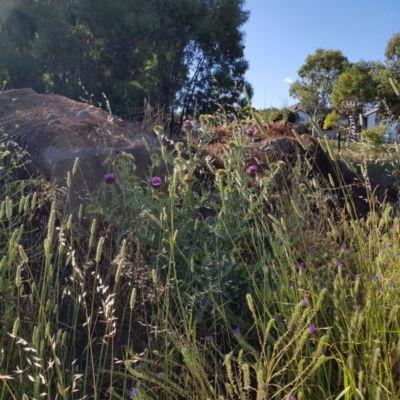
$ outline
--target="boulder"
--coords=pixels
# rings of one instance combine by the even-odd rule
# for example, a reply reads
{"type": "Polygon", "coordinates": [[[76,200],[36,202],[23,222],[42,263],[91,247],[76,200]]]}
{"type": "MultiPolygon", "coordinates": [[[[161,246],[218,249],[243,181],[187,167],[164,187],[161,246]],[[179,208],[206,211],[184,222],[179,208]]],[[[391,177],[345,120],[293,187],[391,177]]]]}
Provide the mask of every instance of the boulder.
{"type": "Polygon", "coordinates": [[[111,160],[117,153],[126,152],[132,154],[134,158],[136,167],[135,175],[145,178],[151,161],[151,154],[159,151],[159,143],[157,137],[152,133],[145,132],[132,123],[123,120],[101,109],[87,103],[74,101],[59,95],[45,94],[38,94],[30,89],[20,89],[0,92],[0,130],[2,136],[7,135],[7,139],[15,142],[29,152],[32,167],[41,174],[54,181],[60,186],[66,186],[67,173],[72,170],[76,158],[79,157],[79,168],[73,180],[71,210],[75,209],[90,196],[90,192],[97,188],[103,183],[105,173],[114,173],[111,160]],[[148,143],[150,153],[146,148],[144,140],[148,143]]]}

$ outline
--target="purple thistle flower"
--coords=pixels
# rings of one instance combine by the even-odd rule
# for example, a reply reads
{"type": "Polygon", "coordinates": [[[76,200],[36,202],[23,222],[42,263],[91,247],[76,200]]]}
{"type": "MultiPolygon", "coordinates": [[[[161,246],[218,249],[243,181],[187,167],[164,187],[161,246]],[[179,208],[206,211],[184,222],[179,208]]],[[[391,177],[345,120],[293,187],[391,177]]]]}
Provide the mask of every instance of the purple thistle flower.
{"type": "Polygon", "coordinates": [[[248,174],[249,172],[249,175],[254,176],[257,172],[257,167],[252,165],[253,166],[249,166],[247,169],[248,174]]]}
{"type": "Polygon", "coordinates": [[[295,286],[295,282],[292,282],[291,285],[292,288],[296,287],[295,286]]]}
{"type": "Polygon", "coordinates": [[[279,245],[282,246],[284,245],[284,242],[282,240],[279,245]]]}
{"type": "Polygon", "coordinates": [[[302,299],[301,303],[302,301],[302,305],[306,306],[307,304],[307,299],[302,299]]]}
{"type": "Polygon", "coordinates": [[[161,185],[162,181],[160,177],[159,177],[156,176],[151,178],[151,185],[156,188],[157,187],[159,187],[161,185]]]}
{"type": "Polygon", "coordinates": [[[302,262],[303,263],[300,263],[301,268],[305,269],[306,267],[306,263],[302,262]]]}
{"type": "Polygon", "coordinates": [[[240,330],[240,325],[236,325],[235,330],[234,328],[233,332],[236,336],[239,332],[240,330]]]}
{"type": "Polygon", "coordinates": [[[315,332],[316,329],[314,325],[312,325],[309,327],[309,331],[311,334],[315,332]]]}
{"type": "Polygon", "coordinates": [[[249,128],[247,131],[248,136],[253,136],[255,132],[253,128],[249,128]]]}
{"type": "Polygon", "coordinates": [[[355,278],[357,281],[360,277],[360,276],[358,273],[356,276],[355,274],[355,278]]]}
{"type": "Polygon", "coordinates": [[[135,398],[140,389],[140,386],[136,387],[132,387],[131,391],[130,392],[130,397],[131,399],[135,398]]]}
{"type": "Polygon", "coordinates": [[[110,173],[108,175],[107,173],[104,177],[105,182],[109,184],[113,183],[115,180],[114,174],[110,173]]]}
{"type": "Polygon", "coordinates": [[[269,269],[269,265],[267,264],[265,264],[264,267],[265,269],[269,269]]]}
{"type": "Polygon", "coordinates": [[[192,128],[193,126],[193,122],[190,120],[185,120],[184,123],[184,127],[188,128],[192,128]]]}
{"type": "Polygon", "coordinates": [[[371,279],[374,280],[378,280],[379,279],[377,275],[372,275],[371,279]]]}

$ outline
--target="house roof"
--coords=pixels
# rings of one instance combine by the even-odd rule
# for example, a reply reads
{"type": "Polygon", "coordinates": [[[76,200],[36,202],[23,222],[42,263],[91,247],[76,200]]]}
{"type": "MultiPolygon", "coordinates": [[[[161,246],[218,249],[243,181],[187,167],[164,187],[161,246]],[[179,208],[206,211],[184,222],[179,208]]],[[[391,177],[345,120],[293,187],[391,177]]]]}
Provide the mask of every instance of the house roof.
{"type": "Polygon", "coordinates": [[[369,115],[379,111],[379,108],[377,107],[364,107],[363,114],[364,118],[365,117],[369,115]]]}
{"type": "Polygon", "coordinates": [[[287,109],[295,113],[296,112],[301,111],[305,111],[301,108],[301,104],[299,103],[297,103],[291,106],[287,107],[287,109]]]}
{"type": "MultiPolygon", "coordinates": [[[[297,103],[293,105],[286,108],[294,113],[303,112],[311,116],[312,114],[311,112],[307,111],[303,108],[302,109],[301,103],[297,103]]],[[[328,115],[331,111],[331,109],[327,109],[321,109],[319,113],[320,114],[328,115]]]]}
{"type": "Polygon", "coordinates": [[[294,113],[301,112],[307,113],[305,114],[310,114],[310,113],[303,109],[300,103],[297,103],[291,106],[290,106],[286,108],[294,113]]]}

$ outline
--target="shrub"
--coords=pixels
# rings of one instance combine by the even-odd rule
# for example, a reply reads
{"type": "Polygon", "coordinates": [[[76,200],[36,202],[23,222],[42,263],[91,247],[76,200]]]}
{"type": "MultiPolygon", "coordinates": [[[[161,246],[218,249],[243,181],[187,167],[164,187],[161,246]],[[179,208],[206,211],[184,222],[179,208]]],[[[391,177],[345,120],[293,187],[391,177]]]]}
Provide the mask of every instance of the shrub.
{"type": "Polygon", "coordinates": [[[384,132],[388,129],[386,125],[382,124],[370,128],[362,131],[361,133],[375,148],[380,149],[383,144],[383,136],[384,132]]]}
{"type": "Polygon", "coordinates": [[[323,127],[325,120],[327,116],[322,114],[316,116],[316,120],[317,124],[321,127],[323,127]]]}
{"type": "Polygon", "coordinates": [[[296,119],[296,118],[295,114],[291,111],[286,109],[282,109],[282,110],[275,111],[271,113],[269,118],[269,122],[275,122],[280,121],[285,119],[285,113],[286,115],[286,121],[290,122],[291,123],[295,123],[296,119]]]}
{"type": "Polygon", "coordinates": [[[253,112],[257,110],[255,108],[248,105],[247,105],[242,108],[242,113],[244,117],[251,117],[252,113],[253,112]]]}
{"type": "Polygon", "coordinates": [[[331,129],[335,127],[339,124],[340,118],[340,117],[336,112],[334,109],[333,111],[324,118],[323,127],[323,129],[331,129]]]}
{"type": "Polygon", "coordinates": [[[270,122],[270,118],[271,114],[277,111],[279,111],[279,109],[275,107],[269,107],[271,108],[264,109],[259,111],[261,117],[264,121],[269,122],[270,122]]]}

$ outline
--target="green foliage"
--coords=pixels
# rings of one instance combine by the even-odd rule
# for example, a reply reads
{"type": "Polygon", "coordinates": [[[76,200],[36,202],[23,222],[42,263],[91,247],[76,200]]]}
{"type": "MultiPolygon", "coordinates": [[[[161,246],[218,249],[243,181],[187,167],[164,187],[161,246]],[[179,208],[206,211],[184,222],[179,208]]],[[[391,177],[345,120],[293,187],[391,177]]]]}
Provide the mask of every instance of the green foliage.
{"type": "Polygon", "coordinates": [[[377,96],[377,83],[374,79],[372,73],[372,66],[366,62],[361,61],[358,63],[353,65],[339,76],[337,81],[333,86],[331,101],[334,106],[341,110],[351,114],[358,112],[362,112],[363,105],[367,103],[371,103],[375,101],[377,96]]]}
{"type": "Polygon", "coordinates": [[[381,124],[362,131],[361,134],[378,150],[381,148],[384,142],[383,139],[383,135],[385,131],[387,131],[388,127],[384,124],[381,124]]]}
{"type": "MultiPolygon", "coordinates": [[[[114,159],[115,181],[111,184],[101,183],[94,194],[86,217],[93,219],[87,232],[80,223],[80,215],[63,215],[69,192],[38,180],[13,180],[0,186],[0,291],[2,296],[0,332],[2,399],[17,398],[81,399],[88,394],[95,399],[125,399],[134,394],[136,399],[262,399],[335,399],[341,396],[374,398],[381,387],[381,400],[400,398],[399,369],[400,294],[399,290],[400,216],[397,209],[384,202],[377,205],[368,179],[363,187],[371,211],[362,219],[355,216],[356,205],[340,174],[326,182],[311,172],[313,159],[310,153],[291,166],[281,161],[268,164],[268,169],[250,177],[246,170],[251,142],[246,133],[246,123],[230,123],[232,135],[222,159],[224,169],[217,170],[203,154],[205,141],[191,136],[187,148],[178,142],[170,153],[164,146],[153,158],[148,177],[154,176],[155,168],[165,165],[161,186],[152,187],[149,177],[142,181],[135,176],[134,159],[123,152],[114,159]]],[[[201,121],[204,137],[214,140],[209,129],[215,118],[203,115],[201,121]]],[[[351,150],[359,155],[358,164],[364,165],[365,146],[351,150]]],[[[395,148],[389,161],[398,169],[400,154],[395,148]]],[[[368,171],[362,170],[357,184],[362,186],[368,171]]],[[[4,171],[12,169],[12,164],[3,163],[4,171]]],[[[333,167],[338,171],[339,165],[332,156],[333,167]]],[[[155,128],[161,139],[162,127],[155,128]]],[[[74,168],[68,176],[74,180],[74,168]]]]}
{"type": "Polygon", "coordinates": [[[324,121],[323,128],[324,129],[331,129],[335,127],[339,124],[340,118],[340,117],[334,109],[330,114],[327,115],[324,121]]]}
{"type": "Polygon", "coordinates": [[[315,117],[316,123],[317,121],[318,126],[323,127],[325,120],[327,116],[326,114],[319,114],[315,117]]]}
{"type": "Polygon", "coordinates": [[[83,95],[79,83],[83,84],[93,101],[104,102],[102,93],[106,93],[116,114],[134,118],[142,111],[145,98],[152,103],[157,102],[171,112],[175,106],[183,106],[183,115],[192,112],[196,101],[205,113],[211,109],[209,97],[217,85],[227,107],[240,102],[237,88],[245,85],[244,74],[249,67],[244,58],[243,34],[240,28],[248,20],[248,12],[244,10],[244,1],[223,0],[217,3],[205,1],[187,0],[149,1],[105,0],[101,2],[90,0],[74,2],[38,0],[34,2],[20,0],[4,5],[5,12],[0,13],[0,71],[4,71],[9,78],[9,88],[30,87],[38,92],[49,91],[75,99],[83,95]]]}
{"type": "Polygon", "coordinates": [[[293,123],[295,123],[296,118],[295,114],[291,111],[286,109],[281,109],[283,110],[272,111],[269,116],[269,122],[275,122],[280,121],[285,119],[287,121],[293,123]]]}
{"type": "Polygon", "coordinates": [[[248,105],[247,105],[242,108],[242,113],[244,117],[250,117],[251,119],[252,113],[252,112],[256,112],[256,110],[255,108],[248,105]]]}
{"type": "Polygon", "coordinates": [[[374,62],[372,65],[372,73],[374,78],[377,83],[377,97],[379,100],[379,113],[386,116],[391,119],[397,119],[400,114],[400,105],[399,98],[390,82],[391,80],[398,87],[400,83],[400,78],[394,69],[379,62],[374,62]]]}
{"type": "Polygon", "coordinates": [[[305,109],[317,115],[320,110],[329,106],[333,85],[337,78],[348,66],[348,60],[339,50],[325,50],[320,48],[313,54],[307,56],[305,63],[298,71],[300,79],[291,84],[289,92],[290,96],[297,98],[305,109]]]}
{"type": "Polygon", "coordinates": [[[398,79],[400,76],[400,32],[393,34],[392,38],[388,41],[385,51],[386,62],[389,68],[394,71],[397,75],[398,79]]]}
{"type": "Polygon", "coordinates": [[[310,121],[306,121],[305,123],[304,121],[304,125],[307,129],[311,130],[312,128],[312,122],[310,121]]]}
{"type": "Polygon", "coordinates": [[[262,118],[265,122],[269,122],[270,121],[270,117],[273,112],[279,111],[280,110],[276,107],[270,107],[259,111],[259,113],[262,118]]]}

